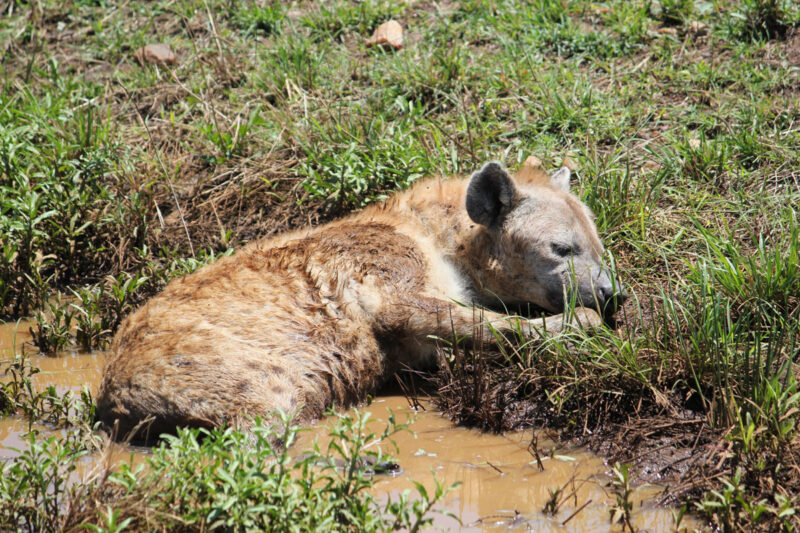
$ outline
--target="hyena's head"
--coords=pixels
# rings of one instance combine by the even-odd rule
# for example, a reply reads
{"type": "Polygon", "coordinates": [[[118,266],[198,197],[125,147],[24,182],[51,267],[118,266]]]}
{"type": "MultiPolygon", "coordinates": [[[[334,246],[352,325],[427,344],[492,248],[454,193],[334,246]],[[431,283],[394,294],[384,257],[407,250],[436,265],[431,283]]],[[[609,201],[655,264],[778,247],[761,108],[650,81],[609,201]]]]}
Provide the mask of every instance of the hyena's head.
{"type": "Polygon", "coordinates": [[[530,158],[514,180],[497,162],[491,162],[472,175],[467,189],[466,208],[470,218],[481,226],[490,271],[483,277],[480,300],[491,305],[492,298],[510,306],[531,304],[559,313],[573,297],[578,304],[612,313],[625,297],[619,285],[615,283],[602,261],[603,249],[590,210],[574,195],[569,192],[570,172],[565,166],[550,177],[530,158]]]}

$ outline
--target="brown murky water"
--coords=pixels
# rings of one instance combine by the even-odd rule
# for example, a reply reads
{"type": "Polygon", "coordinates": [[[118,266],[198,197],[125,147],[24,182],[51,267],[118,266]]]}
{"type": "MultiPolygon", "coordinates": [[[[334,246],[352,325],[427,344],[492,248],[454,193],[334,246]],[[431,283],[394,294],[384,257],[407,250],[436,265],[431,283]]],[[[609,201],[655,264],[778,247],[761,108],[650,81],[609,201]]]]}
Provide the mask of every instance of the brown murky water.
{"type": "MultiPolygon", "coordinates": [[[[437,516],[435,526],[446,531],[474,532],[525,531],[621,531],[609,523],[609,510],[616,500],[610,486],[609,468],[602,459],[580,448],[565,448],[539,434],[538,447],[544,469],[540,471],[528,448],[532,432],[493,435],[455,426],[432,409],[414,413],[402,396],[381,396],[363,410],[371,411],[371,430],[381,433],[390,408],[401,422],[409,415],[416,417],[411,426],[412,433],[402,432],[392,437],[401,451],[396,459],[403,471],[395,477],[386,475],[376,478],[375,491],[392,497],[407,489],[415,491],[411,479],[419,481],[431,492],[434,477],[448,485],[457,482],[462,484],[446,496],[441,507],[461,518],[461,523],[446,516],[437,516]],[[558,489],[568,496],[553,516],[542,512],[553,491],[558,489]]],[[[103,354],[68,353],[54,358],[37,355],[29,343],[28,323],[0,325],[0,361],[4,362],[24,350],[42,371],[34,377],[37,387],[53,385],[62,393],[88,386],[95,392],[99,383],[103,354]]],[[[645,484],[634,491],[634,526],[643,531],[662,532],[674,530],[673,510],[657,506],[657,498],[665,488],[645,484]]],[[[0,420],[0,460],[15,456],[25,445],[23,436],[29,426],[24,420],[12,417],[0,420]]],[[[295,447],[300,452],[317,437],[323,445],[326,438],[326,421],[321,421],[311,431],[303,433],[295,447]]],[[[132,450],[121,447],[116,454],[120,460],[126,459],[132,450]]],[[[684,520],[681,526],[698,527],[684,520]]],[[[394,451],[388,445],[384,451],[394,451]]]]}

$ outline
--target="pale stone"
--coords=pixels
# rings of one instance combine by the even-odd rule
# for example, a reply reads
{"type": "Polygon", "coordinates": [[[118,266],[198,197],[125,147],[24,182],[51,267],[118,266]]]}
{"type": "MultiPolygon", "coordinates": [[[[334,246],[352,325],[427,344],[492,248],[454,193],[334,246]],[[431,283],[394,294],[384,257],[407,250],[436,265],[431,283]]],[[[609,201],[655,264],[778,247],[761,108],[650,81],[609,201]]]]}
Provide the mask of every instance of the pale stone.
{"type": "Polygon", "coordinates": [[[394,20],[389,20],[378,27],[374,32],[371,38],[366,41],[366,46],[387,45],[400,50],[403,46],[403,30],[400,24],[394,20]]]}
{"type": "Polygon", "coordinates": [[[173,65],[176,61],[176,56],[169,46],[165,44],[151,44],[139,49],[134,53],[134,57],[142,64],[148,63],[153,64],[173,65]]]}
{"type": "Polygon", "coordinates": [[[709,25],[705,23],[697,21],[692,21],[689,26],[689,30],[693,33],[699,36],[705,35],[708,31],[709,25]]]}

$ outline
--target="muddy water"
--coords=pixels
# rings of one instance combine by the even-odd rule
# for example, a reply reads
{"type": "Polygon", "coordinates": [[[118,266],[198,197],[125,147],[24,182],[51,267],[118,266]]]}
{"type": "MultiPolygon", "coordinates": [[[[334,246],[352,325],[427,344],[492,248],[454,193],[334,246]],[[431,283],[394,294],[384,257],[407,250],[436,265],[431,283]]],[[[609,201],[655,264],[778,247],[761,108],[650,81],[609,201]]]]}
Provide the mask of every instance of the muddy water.
{"type": "MultiPolygon", "coordinates": [[[[462,523],[442,515],[436,516],[435,525],[444,530],[465,532],[528,531],[620,531],[609,524],[609,510],[616,498],[609,487],[608,467],[600,458],[582,449],[560,447],[539,433],[537,445],[544,470],[540,471],[534,458],[528,450],[532,432],[491,435],[455,426],[431,409],[414,413],[402,396],[382,396],[364,409],[372,413],[370,428],[378,434],[383,430],[390,408],[401,422],[413,415],[412,432],[401,432],[393,437],[400,450],[396,459],[403,471],[397,476],[378,476],[374,491],[383,498],[394,497],[406,489],[414,490],[412,479],[422,482],[430,492],[433,486],[433,476],[447,484],[461,482],[461,486],[446,495],[441,507],[459,517],[462,523]],[[553,490],[562,489],[562,502],[554,515],[542,512],[553,490]]],[[[4,362],[23,350],[31,356],[31,362],[42,370],[34,379],[38,387],[53,385],[62,393],[71,390],[78,392],[86,385],[96,394],[103,355],[70,353],[54,358],[37,355],[29,345],[28,323],[17,324],[0,325],[0,361],[4,362]]],[[[674,529],[673,511],[657,505],[656,501],[663,488],[643,485],[634,491],[634,526],[647,531],[670,531],[674,529]]],[[[26,421],[12,417],[0,420],[0,460],[15,456],[25,445],[23,437],[28,428],[26,421]]],[[[325,445],[327,421],[322,420],[310,432],[304,432],[295,446],[299,453],[316,438],[325,445]]],[[[122,460],[129,456],[130,450],[120,449],[114,454],[122,460]]],[[[384,451],[394,452],[393,448],[384,445],[384,451]]]]}
{"type": "MultiPolygon", "coordinates": [[[[449,531],[473,532],[484,531],[619,531],[609,525],[609,510],[616,500],[609,486],[608,468],[601,458],[582,449],[560,446],[538,433],[538,448],[544,470],[540,471],[533,455],[528,450],[533,432],[517,432],[499,436],[457,427],[431,409],[415,413],[410,410],[404,396],[378,397],[366,410],[371,411],[373,432],[381,433],[391,409],[399,421],[405,421],[407,415],[416,415],[411,427],[414,433],[402,432],[392,437],[401,450],[397,460],[404,473],[394,477],[384,475],[377,478],[376,491],[395,496],[405,489],[415,490],[411,479],[420,480],[431,494],[434,485],[432,474],[448,483],[461,482],[461,486],[447,495],[441,507],[461,518],[462,524],[446,517],[437,517],[435,524],[449,531]],[[554,515],[544,514],[543,509],[552,492],[562,488],[564,501],[554,515]]],[[[636,489],[632,499],[635,503],[633,526],[646,531],[672,531],[674,523],[672,511],[659,506],[654,502],[664,489],[653,486],[643,486],[636,489]]],[[[299,439],[298,448],[303,448],[315,438],[319,438],[321,446],[326,444],[324,421],[299,439]]],[[[393,452],[392,446],[384,446],[384,451],[393,452]]]]}

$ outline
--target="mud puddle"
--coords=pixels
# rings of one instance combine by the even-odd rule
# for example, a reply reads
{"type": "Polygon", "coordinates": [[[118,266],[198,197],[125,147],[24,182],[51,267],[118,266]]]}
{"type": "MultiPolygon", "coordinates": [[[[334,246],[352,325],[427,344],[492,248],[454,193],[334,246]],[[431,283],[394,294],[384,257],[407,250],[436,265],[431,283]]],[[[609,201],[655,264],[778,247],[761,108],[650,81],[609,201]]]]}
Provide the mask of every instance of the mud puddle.
{"type": "MultiPolygon", "coordinates": [[[[540,471],[534,456],[528,450],[533,435],[532,431],[495,435],[455,426],[432,409],[413,413],[402,395],[376,398],[371,405],[360,410],[371,412],[370,428],[376,433],[382,432],[391,409],[398,421],[404,421],[407,415],[416,417],[410,427],[414,433],[402,432],[392,436],[401,453],[395,458],[403,472],[397,476],[383,475],[376,478],[376,491],[395,497],[404,490],[414,491],[412,480],[420,481],[430,493],[433,489],[433,476],[449,485],[457,481],[462,485],[448,494],[440,507],[459,517],[462,523],[439,515],[434,524],[448,531],[473,532],[526,531],[621,531],[609,523],[610,510],[617,500],[610,485],[609,468],[601,458],[581,448],[568,448],[546,438],[542,432],[537,433],[537,445],[544,470],[540,471]],[[554,515],[543,511],[553,492],[561,489],[561,503],[554,515]]],[[[665,488],[651,485],[636,488],[631,499],[634,503],[633,526],[642,531],[674,531],[673,511],[655,503],[665,488]]],[[[298,450],[305,448],[317,437],[322,447],[326,444],[325,421],[321,421],[312,431],[302,434],[297,445],[298,450]]],[[[394,452],[392,446],[383,446],[384,452],[394,452]]]]}
{"type": "MultiPolygon", "coordinates": [[[[609,468],[601,458],[582,449],[560,446],[539,432],[537,446],[544,469],[540,471],[535,458],[528,449],[533,435],[531,431],[493,435],[455,426],[433,409],[413,411],[403,396],[380,396],[362,410],[371,412],[371,430],[381,434],[390,409],[401,422],[412,416],[411,432],[400,432],[393,437],[400,450],[398,455],[390,445],[383,446],[384,451],[391,452],[402,471],[398,476],[382,475],[376,477],[375,492],[395,498],[404,490],[415,491],[412,479],[421,482],[429,492],[433,490],[433,475],[447,486],[460,481],[460,486],[448,494],[440,507],[459,517],[461,521],[437,514],[434,525],[446,531],[474,532],[521,531],[620,531],[619,526],[612,526],[609,521],[610,510],[617,500],[610,485],[609,468]],[[553,515],[543,511],[555,490],[561,490],[560,505],[553,515]]],[[[104,355],[99,352],[91,354],[69,353],[56,357],[39,356],[30,345],[29,323],[22,323],[0,325],[0,361],[5,362],[23,350],[42,371],[33,378],[40,389],[53,384],[61,394],[69,390],[79,393],[85,385],[96,394],[104,355]]],[[[636,488],[631,499],[634,504],[633,525],[642,531],[663,532],[674,530],[673,510],[661,507],[656,503],[664,487],[646,485],[636,488]]],[[[0,460],[9,459],[26,447],[27,421],[17,417],[0,418],[0,460]]],[[[322,420],[309,431],[301,433],[295,448],[299,453],[308,448],[316,437],[325,445],[327,421],[322,420]]],[[[133,452],[137,463],[147,455],[141,448],[118,446],[113,455],[115,461],[128,460],[133,452]]],[[[87,460],[85,473],[103,459],[99,453],[87,460]]],[[[682,527],[698,527],[684,519],[682,527]]],[[[48,433],[48,428],[40,427],[41,432],[48,433]]]]}

